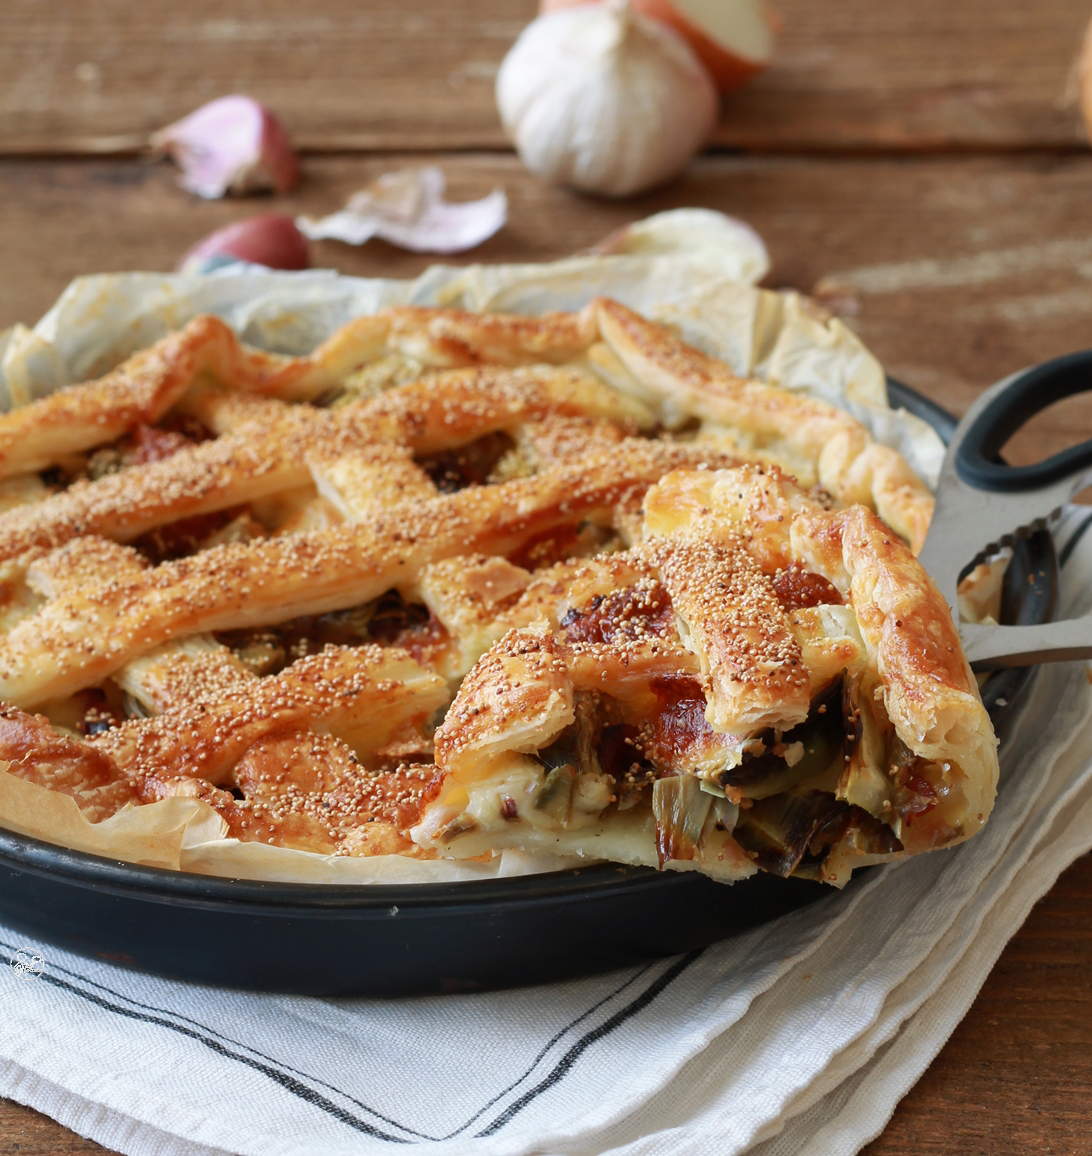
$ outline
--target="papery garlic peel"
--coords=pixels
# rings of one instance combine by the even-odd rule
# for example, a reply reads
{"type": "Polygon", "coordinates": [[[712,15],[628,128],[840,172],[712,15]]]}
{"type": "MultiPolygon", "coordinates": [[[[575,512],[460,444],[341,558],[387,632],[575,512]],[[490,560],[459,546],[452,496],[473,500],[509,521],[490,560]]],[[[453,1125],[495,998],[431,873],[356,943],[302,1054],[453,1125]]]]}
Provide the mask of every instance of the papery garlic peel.
{"type": "MultiPolygon", "coordinates": [[[[667,24],[685,38],[711,74],[723,93],[739,87],[767,66],[773,54],[774,42],[781,25],[779,15],[763,0],[632,0],[633,7],[639,13],[667,24]]],[[[540,11],[544,13],[590,3],[596,0],[541,0],[540,11]]]]}
{"type": "Polygon", "coordinates": [[[718,97],[712,78],[686,42],[668,27],[636,14],[625,0],[611,0],[607,4],[573,7],[541,16],[525,29],[503,62],[497,78],[497,101],[505,127],[527,168],[548,179],[586,191],[621,197],[658,185],[682,168],[705,141],[717,117],[718,97]]]}
{"type": "Polygon", "coordinates": [[[310,249],[308,240],[300,231],[292,217],[284,214],[263,214],[230,224],[208,235],[189,249],[177,265],[177,271],[184,273],[198,271],[203,260],[212,257],[230,257],[275,269],[288,270],[302,270],[310,267],[310,249]]]}
{"type": "Polygon", "coordinates": [[[301,231],[313,240],[330,239],[360,245],[375,237],[415,252],[456,253],[475,247],[496,233],[507,221],[507,199],[502,189],[496,189],[481,201],[449,202],[444,197],[446,178],[438,166],[414,167],[383,174],[364,189],[353,195],[343,209],[319,219],[300,217],[297,222],[301,231]]]}
{"type": "Polygon", "coordinates": [[[271,190],[285,192],[296,186],[300,176],[298,160],[283,126],[270,110],[253,98],[241,94],[216,99],[153,135],[150,142],[152,147],[169,153],[182,169],[180,184],[189,191],[208,199],[220,198],[227,193],[243,194],[271,190]]]}

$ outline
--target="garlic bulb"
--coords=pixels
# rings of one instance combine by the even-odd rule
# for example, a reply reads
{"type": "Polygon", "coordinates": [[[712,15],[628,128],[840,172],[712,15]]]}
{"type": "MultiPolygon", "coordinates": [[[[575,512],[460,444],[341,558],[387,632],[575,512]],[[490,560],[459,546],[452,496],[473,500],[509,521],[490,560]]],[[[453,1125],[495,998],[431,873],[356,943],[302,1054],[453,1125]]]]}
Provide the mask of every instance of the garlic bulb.
{"type": "Polygon", "coordinates": [[[527,167],[546,178],[587,191],[620,196],[641,192],[671,177],[699,150],[715,122],[719,101],[713,81],[685,41],[667,27],[634,14],[627,0],[610,0],[605,4],[574,7],[541,16],[525,29],[502,64],[497,81],[497,100],[505,128],[527,167]]]}

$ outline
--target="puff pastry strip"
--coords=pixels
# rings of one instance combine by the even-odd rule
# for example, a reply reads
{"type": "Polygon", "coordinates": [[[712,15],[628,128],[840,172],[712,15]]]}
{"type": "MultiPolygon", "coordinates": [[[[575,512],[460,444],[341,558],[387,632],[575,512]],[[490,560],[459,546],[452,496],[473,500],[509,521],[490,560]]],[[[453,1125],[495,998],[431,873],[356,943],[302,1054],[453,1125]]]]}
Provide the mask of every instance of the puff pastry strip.
{"type": "MultiPolygon", "coordinates": [[[[312,479],[311,462],[330,464],[351,455],[360,466],[369,461],[369,449],[378,443],[393,442],[424,454],[549,414],[607,416],[633,428],[636,410],[584,373],[566,370],[482,368],[449,372],[425,382],[400,387],[378,398],[332,411],[278,405],[238,425],[215,440],[183,449],[166,459],[90,481],[79,481],[57,495],[0,514],[0,560],[16,558],[28,551],[54,548],[83,533],[127,541],[169,522],[236,506],[306,485],[312,479]]],[[[336,490],[337,484],[327,469],[322,476],[336,490]]],[[[391,456],[379,450],[378,462],[388,462],[391,456]]]]}
{"type": "Polygon", "coordinates": [[[274,733],[254,744],[238,762],[230,775],[232,786],[246,797],[240,802],[223,790],[205,797],[228,823],[228,836],[325,854],[379,855],[386,854],[431,858],[434,854],[419,847],[402,832],[413,826],[440,788],[440,777],[430,764],[404,766],[388,772],[371,772],[362,767],[345,744],[334,737],[305,730],[274,733]]]}
{"type": "Polygon", "coordinates": [[[447,683],[399,649],[373,646],[357,648],[330,648],[298,660],[279,674],[261,679],[226,668],[221,654],[176,655],[174,677],[188,685],[175,704],[154,718],[130,720],[88,740],[130,778],[153,775],[197,777],[218,785],[249,748],[274,732],[301,727],[341,739],[362,758],[386,743],[407,725],[419,725],[448,700],[447,683]]]}
{"type": "Polygon", "coordinates": [[[59,734],[44,716],[26,714],[12,706],[0,704],[0,760],[6,771],[30,782],[71,796],[92,823],[108,817],[126,804],[138,801],[133,782],[120,773],[109,757],[82,741],[59,734]]]}
{"type": "Polygon", "coordinates": [[[811,469],[820,483],[846,505],[861,501],[873,507],[918,551],[923,543],[933,505],[929,491],[894,450],[873,442],[867,430],[850,415],[831,406],[763,383],[739,378],[723,363],[700,353],[664,329],[618,303],[603,298],[596,303],[600,334],[634,378],[665,400],[704,419],[750,431],[758,438],[758,446],[778,456],[778,444],[788,452],[785,468],[806,478],[811,469]]]}
{"type": "Polygon", "coordinates": [[[289,398],[311,398],[341,378],[346,373],[344,351],[349,346],[359,351],[361,333],[380,330],[385,337],[386,323],[369,317],[352,323],[306,359],[287,358],[242,347],[233,331],[216,317],[201,315],[97,380],[61,389],[44,398],[0,416],[0,477],[42,469],[64,457],[112,441],[140,422],[153,423],[175,404],[199,376],[206,373],[237,388],[289,398]]]}
{"type": "Polygon", "coordinates": [[[470,550],[506,554],[530,540],[632,498],[670,470],[685,465],[726,465],[731,461],[705,448],[628,439],[609,451],[564,463],[531,478],[465,490],[392,510],[367,527],[347,527],[239,545],[222,546],[149,570],[137,580],[119,581],[104,575],[104,585],[57,598],[14,628],[0,644],[0,697],[27,707],[96,683],[137,655],[174,638],[211,631],[263,625],[362,604],[394,586],[411,584],[423,565],[470,550]]]}
{"type": "Polygon", "coordinates": [[[549,315],[536,319],[457,313],[451,311],[401,307],[350,321],[307,357],[293,358],[246,348],[222,320],[203,314],[97,380],[63,389],[0,417],[0,478],[43,469],[64,457],[114,440],[140,422],[154,423],[201,377],[207,375],[237,390],[288,400],[311,400],[339,384],[356,369],[385,355],[392,348],[404,350],[435,365],[471,365],[487,361],[513,366],[536,360],[569,361],[594,338],[594,319],[590,313],[549,315]]]}
{"type": "Polygon", "coordinates": [[[560,363],[572,361],[597,339],[597,322],[594,309],[590,306],[576,313],[548,313],[534,317],[405,306],[390,308],[384,315],[390,323],[389,343],[391,348],[431,365],[450,363],[461,365],[485,362],[504,365],[520,365],[534,360],[560,363]]]}
{"type": "Polygon", "coordinates": [[[748,732],[764,726],[786,731],[807,717],[812,691],[811,680],[802,660],[801,649],[779,601],[773,582],[762,571],[741,538],[720,540],[689,536],[679,539],[653,540],[643,551],[658,570],[671,601],[683,641],[699,658],[709,700],[708,722],[719,732],[748,732]]]}

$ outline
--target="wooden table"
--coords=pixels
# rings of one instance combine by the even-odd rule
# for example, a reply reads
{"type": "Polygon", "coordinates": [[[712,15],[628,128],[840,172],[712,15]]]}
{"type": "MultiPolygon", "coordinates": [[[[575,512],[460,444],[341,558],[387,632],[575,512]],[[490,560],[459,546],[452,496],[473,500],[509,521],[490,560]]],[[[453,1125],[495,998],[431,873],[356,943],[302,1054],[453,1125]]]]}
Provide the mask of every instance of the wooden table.
{"type": "MultiPolygon", "coordinates": [[[[110,269],[169,269],[186,246],[218,225],[259,210],[327,212],[376,174],[425,159],[442,164],[456,200],[503,186],[511,199],[511,224],[465,260],[541,260],[580,250],[624,222],[673,205],[706,205],[741,216],[764,234],[775,261],[769,284],[821,290],[895,375],[958,412],[991,381],[1028,363],[1092,344],[1092,161],[1074,108],[1063,96],[1088,9],[1079,0],[924,0],[904,6],[865,0],[777,0],[786,25],[776,65],[750,88],[727,100],[713,148],[681,178],[658,192],[624,203],[590,200],[544,185],[524,172],[500,133],[492,97],[495,68],[534,8],[534,0],[331,0],[246,2],[242,0],[102,0],[79,6],[56,0],[8,0],[0,59],[0,326],[37,320],[72,276],[110,269]],[[148,132],[217,94],[248,91],[274,106],[305,153],[306,182],[292,197],[204,204],[177,190],[171,169],[138,156],[148,132]]],[[[1005,951],[964,1022],[867,1152],[872,1156],[1092,1152],[1092,856],[1065,872],[1005,951]]],[[[105,1151],[31,1110],[0,1101],[0,1151],[39,1155],[105,1151]]],[[[1010,453],[1025,462],[1092,432],[1092,404],[1075,401],[1044,414],[1010,453]]],[[[326,242],[315,247],[315,262],[357,274],[413,275],[430,261],[375,242],[358,251],[326,242]]]]}

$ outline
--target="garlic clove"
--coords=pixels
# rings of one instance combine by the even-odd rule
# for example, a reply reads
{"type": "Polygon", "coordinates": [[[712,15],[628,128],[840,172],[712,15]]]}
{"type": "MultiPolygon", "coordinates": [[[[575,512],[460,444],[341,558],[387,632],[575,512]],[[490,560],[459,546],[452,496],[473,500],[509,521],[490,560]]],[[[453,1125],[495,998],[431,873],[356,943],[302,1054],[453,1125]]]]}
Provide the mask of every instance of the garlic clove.
{"type": "MultiPolygon", "coordinates": [[[[643,15],[661,21],[671,27],[686,40],[710,72],[722,93],[739,87],[769,64],[781,23],[780,17],[765,0],[632,0],[634,9],[643,15]]],[[[540,11],[547,12],[586,3],[590,0],[541,0],[540,11]]]]}
{"type": "Polygon", "coordinates": [[[666,255],[683,256],[732,280],[756,285],[770,270],[770,257],[761,236],[745,222],[714,210],[698,208],[683,208],[659,213],[616,230],[590,250],[590,255],[666,255]]]}
{"type": "Polygon", "coordinates": [[[205,237],[188,250],[176,266],[178,273],[204,272],[208,259],[214,257],[230,257],[275,269],[288,270],[302,270],[310,267],[309,241],[298,229],[292,217],[284,214],[262,214],[226,226],[205,237]]]}
{"type": "Polygon", "coordinates": [[[270,190],[285,192],[296,186],[300,176],[299,164],[283,126],[269,110],[252,98],[241,94],[216,99],[153,135],[150,141],[153,148],[169,153],[182,169],[179,183],[189,191],[207,199],[219,198],[228,193],[242,194],[270,190]]]}
{"type": "Polygon", "coordinates": [[[410,251],[451,254],[473,248],[492,236],[506,223],[507,201],[504,191],[497,189],[481,200],[466,202],[449,202],[444,199],[446,183],[442,170],[435,166],[423,166],[384,174],[366,188],[353,195],[344,209],[321,219],[299,218],[297,223],[304,234],[312,239],[332,239],[359,246],[376,237],[410,251]]]}
{"type": "Polygon", "coordinates": [[[541,16],[525,29],[503,62],[497,78],[497,101],[505,127],[527,168],[550,180],[609,196],[628,196],[658,185],[679,171],[704,143],[717,117],[718,95],[709,74],[683,39],[665,26],[634,13],[627,3],[572,7],[541,16]]]}

